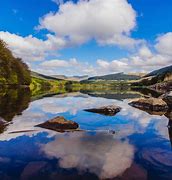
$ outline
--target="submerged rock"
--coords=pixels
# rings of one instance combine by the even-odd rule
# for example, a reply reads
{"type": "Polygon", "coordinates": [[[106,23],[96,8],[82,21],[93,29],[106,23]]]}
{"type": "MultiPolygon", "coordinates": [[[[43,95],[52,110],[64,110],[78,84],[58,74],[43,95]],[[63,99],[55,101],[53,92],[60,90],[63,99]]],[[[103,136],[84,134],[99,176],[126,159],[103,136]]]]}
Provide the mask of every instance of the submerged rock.
{"type": "Polygon", "coordinates": [[[159,114],[161,115],[165,114],[165,113],[168,109],[167,103],[161,99],[155,98],[141,98],[136,100],[135,100],[129,103],[129,105],[130,105],[134,107],[138,108],[142,110],[144,110],[151,113],[157,115],[155,114],[159,115],[159,114]]]}
{"type": "Polygon", "coordinates": [[[41,124],[37,125],[37,127],[39,127],[52,130],[60,132],[64,132],[66,130],[74,130],[78,128],[80,126],[77,123],[69,120],[67,120],[63,117],[61,116],[57,116],[59,117],[56,117],[41,124]]]}
{"type": "Polygon", "coordinates": [[[120,112],[121,108],[121,107],[113,105],[108,105],[110,106],[104,106],[99,108],[85,109],[85,111],[95,113],[97,113],[109,116],[113,116],[119,112],[120,112]]]}

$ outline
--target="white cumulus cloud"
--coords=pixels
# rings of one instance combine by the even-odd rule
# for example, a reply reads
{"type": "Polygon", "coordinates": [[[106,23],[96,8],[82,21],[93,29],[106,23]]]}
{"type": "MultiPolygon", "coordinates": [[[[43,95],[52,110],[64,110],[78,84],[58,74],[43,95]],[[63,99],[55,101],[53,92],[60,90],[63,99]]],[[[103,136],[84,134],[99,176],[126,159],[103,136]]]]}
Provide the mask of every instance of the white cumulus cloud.
{"type": "Polygon", "coordinates": [[[163,54],[172,56],[172,32],[171,32],[164,34],[160,36],[157,38],[157,42],[156,46],[155,46],[158,51],[159,52],[163,54]]]}
{"type": "Polygon", "coordinates": [[[12,51],[15,56],[18,57],[22,58],[27,62],[37,61],[44,60],[46,56],[47,56],[51,53],[65,46],[65,41],[61,38],[54,38],[54,36],[49,34],[47,34],[47,40],[37,39],[39,38],[34,37],[31,35],[24,37],[8,32],[0,31],[0,39],[7,43],[8,46],[12,51]]]}
{"type": "Polygon", "coordinates": [[[49,60],[51,61],[46,61],[41,64],[41,66],[43,66],[45,68],[55,68],[64,67],[68,67],[69,65],[67,61],[63,60],[49,60]]]}
{"type": "Polygon", "coordinates": [[[25,37],[8,32],[0,31],[0,39],[4,40],[15,56],[21,58],[26,62],[27,62],[31,69],[46,74],[55,74],[78,75],[98,75],[121,72],[148,72],[172,64],[172,32],[160,35],[156,40],[155,44],[149,44],[144,40],[137,40],[132,38],[131,33],[137,25],[136,20],[136,12],[126,0],[80,0],[76,3],[69,1],[66,2],[58,0],[54,0],[59,6],[58,11],[54,13],[51,12],[40,19],[39,29],[45,29],[49,31],[46,36],[45,40],[29,35],[25,37]],[[89,59],[80,61],[80,60],[70,56],[67,60],[59,57],[59,51],[64,48],[82,44],[94,39],[99,45],[116,45],[119,47],[123,46],[132,47],[138,45],[133,53],[129,56],[118,59],[109,60],[101,58],[95,59],[96,63],[91,63],[89,59]],[[43,62],[34,63],[34,61],[41,61],[43,62]]]}
{"type": "Polygon", "coordinates": [[[76,3],[69,1],[65,3],[60,4],[59,9],[55,14],[51,12],[40,19],[40,25],[37,27],[40,29],[46,29],[56,34],[56,36],[67,37],[69,43],[76,44],[81,44],[86,42],[94,38],[98,43],[103,44],[111,44],[125,46],[129,46],[133,45],[137,43],[137,41],[131,38],[130,35],[131,31],[136,27],[136,12],[129,3],[125,0],[110,0],[106,1],[102,0],[81,0],[76,3]]]}

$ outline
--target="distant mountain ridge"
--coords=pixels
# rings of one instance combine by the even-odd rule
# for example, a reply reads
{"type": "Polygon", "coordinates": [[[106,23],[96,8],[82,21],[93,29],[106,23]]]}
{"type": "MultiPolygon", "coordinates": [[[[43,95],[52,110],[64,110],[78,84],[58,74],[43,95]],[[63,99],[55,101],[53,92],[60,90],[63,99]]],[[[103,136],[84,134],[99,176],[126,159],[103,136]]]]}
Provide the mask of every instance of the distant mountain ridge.
{"type": "Polygon", "coordinates": [[[88,76],[87,75],[81,76],[72,76],[58,75],[54,75],[51,77],[60,78],[64,80],[71,81],[78,81],[78,82],[83,80],[87,80],[88,78],[88,76]]]}
{"type": "Polygon", "coordinates": [[[75,81],[80,82],[99,81],[128,81],[132,80],[137,82],[135,83],[143,82],[143,84],[147,84],[148,82],[148,85],[154,84],[158,82],[161,82],[167,80],[171,80],[172,76],[172,64],[171,66],[165,67],[151,72],[145,75],[146,74],[140,73],[130,73],[126,74],[122,72],[120,73],[111,74],[99,76],[88,77],[88,75],[80,76],[69,76],[69,77],[65,75],[45,75],[35,72],[32,71],[31,73],[32,77],[36,77],[41,79],[50,80],[58,80],[75,81]],[[152,76],[153,77],[155,78],[152,79],[152,76]],[[151,82],[149,79],[151,78],[151,82]]]}
{"type": "Polygon", "coordinates": [[[169,73],[167,72],[172,73],[172,65],[169,66],[165,67],[151,72],[144,76],[145,77],[154,76],[161,75],[165,73],[169,73]]]}
{"type": "Polygon", "coordinates": [[[34,77],[46,80],[60,80],[75,81],[79,81],[83,80],[88,79],[88,76],[87,75],[83,76],[73,76],[69,77],[64,75],[46,75],[42,74],[32,71],[31,74],[32,77],[34,77]]]}
{"type": "Polygon", "coordinates": [[[61,80],[63,79],[53,77],[51,76],[45,75],[32,71],[31,72],[31,76],[37,78],[45,80],[61,80]]]}
{"type": "Polygon", "coordinates": [[[88,78],[88,81],[103,80],[137,80],[141,78],[141,76],[137,75],[132,75],[126,74],[122,72],[120,73],[112,74],[100,76],[96,76],[88,78]]]}

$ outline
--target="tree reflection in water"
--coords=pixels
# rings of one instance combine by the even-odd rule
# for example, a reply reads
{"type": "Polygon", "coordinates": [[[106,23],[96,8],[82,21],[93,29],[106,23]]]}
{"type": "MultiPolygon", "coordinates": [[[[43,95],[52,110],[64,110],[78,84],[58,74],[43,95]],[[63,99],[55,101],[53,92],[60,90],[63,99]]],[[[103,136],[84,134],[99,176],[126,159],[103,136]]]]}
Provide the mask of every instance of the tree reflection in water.
{"type": "Polygon", "coordinates": [[[31,97],[30,89],[28,88],[12,88],[8,89],[2,88],[4,89],[0,89],[0,116],[1,120],[0,127],[0,133],[2,133],[9,122],[11,122],[15,115],[21,115],[24,110],[28,108],[31,97]]]}

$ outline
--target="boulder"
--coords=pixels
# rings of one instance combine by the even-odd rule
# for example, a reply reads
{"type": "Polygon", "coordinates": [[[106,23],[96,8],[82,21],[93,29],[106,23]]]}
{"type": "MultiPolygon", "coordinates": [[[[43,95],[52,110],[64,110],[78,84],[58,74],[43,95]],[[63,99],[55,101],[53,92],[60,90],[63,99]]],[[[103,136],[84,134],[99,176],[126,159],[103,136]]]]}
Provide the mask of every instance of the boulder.
{"type": "Polygon", "coordinates": [[[162,113],[163,111],[165,115],[165,113],[168,109],[167,103],[161,99],[155,98],[139,98],[141,99],[137,99],[129,103],[129,105],[133,106],[134,107],[139,108],[139,109],[151,112],[155,112],[156,115],[156,112],[161,112],[162,116],[164,114],[162,113]]]}
{"type": "Polygon", "coordinates": [[[37,125],[37,127],[39,127],[52,130],[60,132],[62,132],[66,130],[74,130],[78,128],[80,126],[77,123],[69,120],[67,120],[63,117],[61,116],[57,116],[59,117],[56,117],[41,124],[37,125]]]}
{"type": "Polygon", "coordinates": [[[109,116],[113,116],[119,112],[120,112],[121,108],[117,106],[113,105],[108,105],[110,106],[104,106],[99,108],[85,109],[85,111],[95,113],[97,113],[109,116]]]}

